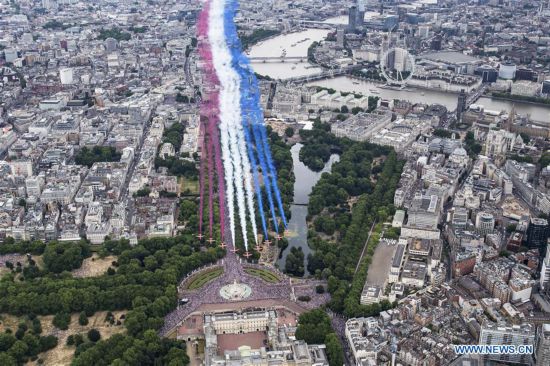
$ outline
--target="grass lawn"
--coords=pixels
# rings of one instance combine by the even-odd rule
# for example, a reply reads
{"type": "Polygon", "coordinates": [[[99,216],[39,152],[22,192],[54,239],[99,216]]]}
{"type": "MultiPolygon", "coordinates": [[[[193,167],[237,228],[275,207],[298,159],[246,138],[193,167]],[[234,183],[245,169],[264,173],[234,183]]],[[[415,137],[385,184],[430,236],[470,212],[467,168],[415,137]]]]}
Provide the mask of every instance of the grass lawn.
{"type": "Polygon", "coordinates": [[[0,267],[0,278],[4,275],[11,272],[11,270],[5,267],[0,267]]]}
{"type": "Polygon", "coordinates": [[[272,272],[268,270],[265,270],[253,268],[245,268],[245,272],[253,276],[258,277],[269,283],[276,283],[280,282],[280,281],[279,277],[272,272]]]}
{"type": "Polygon", "coordinates": [[[82,277],[80,278],[99,276],[106,273],[108,268],[112,265],[112,262],[116,260],[116,256],[108,256],[104,258],[100,258],[98,254],[94,253],[91,257],[84,259],[82,266],[78,269],[72,271],[74,277],[82,277]]]}
{"type": "Polygon", "coordinates": [[[193,290],[198,289],[202,287],[207,283],[218,277],[223,273],[223,269],[221,268],[217,268],[212,270],[201,273],[197,275],[192,279],[191,280],[187,286],[188,291],[189,290],[193,290]]]}
{"type": "Polygon", "coordinates": [[[193,195],[198,195],[199,193],[199,184],[198,180],[191,180],[187,178],[183,177],[179,177],[178,180],[179,188],[178,192],[182,194],[185,194],[186,190],[189,190],[190,194],[193,195]]]}

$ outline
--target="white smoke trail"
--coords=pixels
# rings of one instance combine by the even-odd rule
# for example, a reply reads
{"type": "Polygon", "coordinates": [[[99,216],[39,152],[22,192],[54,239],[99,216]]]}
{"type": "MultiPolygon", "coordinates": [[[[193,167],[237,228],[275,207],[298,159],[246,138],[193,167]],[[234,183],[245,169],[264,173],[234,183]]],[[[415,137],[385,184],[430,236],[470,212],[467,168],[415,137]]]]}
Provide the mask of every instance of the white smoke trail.
{"type": "Polygon", "coordinates": [[[248,244],[246,214],[247,205],[252,224],[255,240],[257,240],[257,231],[254,210],[253,192],[250,181],[250,163],[246,154],[246,147],[244,141],[244,134],[242,130],[240,102],[240,78],[231,65],[231,53],[225,41],[224,22],[225,0],[214,0],[211,7],[209,37],[212,45],[213,61],[221,84],[220,99],[220,115],[222,135],[222,143],[224,166],[224,170],[231,173],[226,175],[228,185],[227,196],[233,242],[235,242],[235,225],[233,195],[236,188],[238,210],[245,247],[248,251],[248,244]],[[230,179],[234,179],[234,183],[230,179]]]}
{"type": "Polygon", "coordinates": [[[244,181],[247,198],[247,203],[255,244],[258,244],[258,237],[256,219],[254,208],[254,193],[251,182],[252,178],[251,173],[251,166],[250,161],[248,157],[243,128],[242,124],[241,122],[238,129],[239,145],[240,153],[242,157],[243,169],[245,173],[244,177],[244,181]]]}
{"type": "MultiPolygon", "coordinates": [[[[235,243],[234,193],[233,176],[233,167],[231,163],[230,155],[227,111],[222,102],[225,89],[224,86],[228,84],[222,80],[223,73],[218,72],[218,76],[221,86],[219,97],[220,105],[220,125],[219,123],[221,145],[226,185],[226,192],[227,206],[233,246],[235,243]]],[[[211,46],[213,63],[216,70],[220,70],[222,65],[228,61],[221,59],[222,55],[219,49],[225,46],[223,23],[223,10],[216,1],[212,1],[210,6],[209,19],[208,36],[211,46]]]]}

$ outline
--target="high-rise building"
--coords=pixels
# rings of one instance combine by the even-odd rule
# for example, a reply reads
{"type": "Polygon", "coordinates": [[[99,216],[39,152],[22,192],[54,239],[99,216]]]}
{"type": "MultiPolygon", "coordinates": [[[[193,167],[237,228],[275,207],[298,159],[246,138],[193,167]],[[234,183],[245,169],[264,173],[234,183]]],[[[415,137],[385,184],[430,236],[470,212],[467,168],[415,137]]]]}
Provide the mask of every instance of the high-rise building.
{"type": "Polygon", "coordinates": [[[498,78],[498,72],[496,69],[489,65],[483,65],[479,67],[474,71],[474,75],[478,75],[482,77],[482,82],[487,83],[496,82],[498,78]]]}
{"type": "Polygon", "coordinates": [[[43,8],[47,10],[53,10],[57,8],[57,1],[53,0],[42,0],[42,8],[43,8]]]}
{"type": "Polygon", "coordinates": [[[493,232],[494,227],[495,223],[495,220],[492,214],[485,212],[479,212],[476,216],[476,221],[475,225],[476,227],[476,231],[481,235],[486,235],[493,232]]]}
{"type": "Polygon", "coordinates": [[[115,39],[110,37],[106,39],[104,44],[106,49],[107,53],[113,53],[111,52],[117,51],[116,50],[118,46],[118,41],[115,39]]]}
{"type": "MultiPolygon", "coordinates": [[[[500,325],[490,322],[486,322],[482,324],[479,340],[479,345],[513,345],[517,346],[522,345],[535,345],[535,328],[532,324],[524,323],[520,325],[506,326],[500,325]]],[[[492,355],[485,355],[484,358],[487,361],[492,361],[532,365],[532,354],[494,354],[492,355]]]]}
{"type": "Polygon", "coordinates": [[[546,252],[542,264],[540,276],[540,286],[541,290],[546,290],[547,292],[550,287],[550,245],[547,244],[546,252]]]}
{"type": "Polygon", "coordinates": [[[456,111],[457,115],[457,121],[461,121],[462,114],[466,109],[467,94],[466,93],[464,89],[463,88],[458,96],[457,109],[456,111]]]}
{"type": "Polygon", "coordinates": [[[73,69],[71,68],[61,68],[59,72],[61,84],[66,85],[73,84],[73,69]]]}
{"type": "Polygon", "coordinates": [[[355,31],[357,27],[357,25],[358,11],[356,6],[352,6],[349,8],[348,19],[348,29],[351,31],[355,31]]]}
{"type": "Polygon", "coordinates": [[[535,355],[536,359],[536,365],[550,365],[550,324],[543,324],[539,330],[537,337],[536,351],[535,355]]]}
{"type": "Polygon", "coordinates": [[[548,222],[546,219],[538,218],[531,218],[527,231],[527,246],[530,248],[546,249],[543,247],[546,245],[549,235],[549,231],[548,222]]]}
{"type": "Polygon", "coordinates": [[[338,28],[337,31],[336,35],[337,41],[337,45],[342,48],[344,47],[345,35],[345,30],[342,28],[338,28]]]}
{"type": "Polygon", "coordinates": [[[19,57],[18,52],[16,49],[10,48],[4,50],[4,56],[5,60],[7,63],[11,63],[13,62],[19,57]]]}
{"type": "Polygon", "coordinates": [[[357,24],[360,28],[361,27],[364,25],[364,21],[366,10],[366,0],[357,0],[358,13],[357,14],[357,24]]]}
{"type": "Polygon", "coordinates": [[[430,47],[433,50],[441,50],[442,46],[442,40],[441,36],[438,35],[433,38],[431,42],[430,47]]]}
{"type": "Polygon", "coordinates": [[[519,68],[516,70],[515,79],[518,80],[525,80],[532,81],[536,80],[536,76],[535,72],[531,69],[525,68],[519,68]]]}
{"type": "Polygon", "coordinates": [[[499,73],[499,77],[503,79],[510,80],[514,79],[516,71],[516,65],[510,62],[508,62],[500,64],[499,73]]]}

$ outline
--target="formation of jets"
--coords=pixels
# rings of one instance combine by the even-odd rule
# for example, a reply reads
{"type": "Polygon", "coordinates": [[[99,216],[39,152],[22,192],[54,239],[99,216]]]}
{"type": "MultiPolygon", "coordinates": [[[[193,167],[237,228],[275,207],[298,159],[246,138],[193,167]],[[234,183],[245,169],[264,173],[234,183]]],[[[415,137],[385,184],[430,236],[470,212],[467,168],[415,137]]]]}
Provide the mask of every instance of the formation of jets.
{"type": "MultiPolygon", "coordinates": [[[[249,252],[250,251],[244,251],[243,256],[247,258],[247,259],[254,255],[249,252]]],[[[267,239],[262,243],[266,246],[270,246],[272,244],[272,240],[267,239]]],[[[200,242],[204,239],[204,234],[200,233],[196,235],[200,242]]],[[[223,240],[220,244],[220,248],[224,249],[228,246],[227,245],[223,240]]],[[[282,240],[283,236],[279,234],[278,233],[275,237],[276,241],[282,240]]],[[[214,238],[210,237],[210,238],[206,240],[210,245],[215,242],[214,238]]],[[[258,252],[262,250],[262,248],[258,243],[255,247],[255,250],[258,252]]],[[[238,248],[235,247],[230,250],[234,253],[238,253],[239,252],[238,248]]]]}

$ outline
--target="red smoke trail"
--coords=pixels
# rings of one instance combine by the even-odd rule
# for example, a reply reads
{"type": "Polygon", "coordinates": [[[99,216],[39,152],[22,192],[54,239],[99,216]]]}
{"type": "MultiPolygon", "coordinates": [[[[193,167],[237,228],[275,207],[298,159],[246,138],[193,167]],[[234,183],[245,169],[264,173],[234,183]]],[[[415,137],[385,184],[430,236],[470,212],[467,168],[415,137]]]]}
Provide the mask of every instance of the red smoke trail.
{"type": "Polygon", "coordinates": [[[208,22],[210,2],[206,2],[204,7],[199,17],[197,26],[199,42],[199,53],[203,62],[203,74],[206,78],[207,94],[203,100],[201,113],[208,118],[207,127],[209,137],[209,154],[213,155],[209,165],[209,184],[210,196],[209,200],[210,218],[210,228],[212,232],[213,220],[213,211],[210,200],[213,199],[213,173],[212,169],[215,167],[217,176],[219,203],[220,225],[222,240],[225,240],[226,234],[225,228],[226,212],[225,186],[223,169],[221,156],[219,132],[217,126],[219,122],[218,118],[219,92],[219,81],[213,66],[211,49],[208,40],[208,22]]]}
{"type": "MultiPolygon", "coordinates": [[[[208,202],[209,216],[209,222],[210,238],[214,237],[213,236],[213,178],[214,174],[213,167],[213,148],[212,137],[209,133],[207,138],[208,144],[207,143],[208,162],[208,174],[209,196],[208,202]]],[[[210,124],[210,122],[207,123],[210,124]]]]}
{"type": "Polygon", "coordinates": [[[200,200],[199,207],[199,234],[202,234],[203,217],[204,197],[204,167],[206,159],[204,139],[205,138],[202,117],[199,123],[199,133],[201,157],[201,161],[199,171],[200,200]]]}

